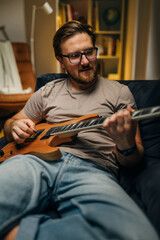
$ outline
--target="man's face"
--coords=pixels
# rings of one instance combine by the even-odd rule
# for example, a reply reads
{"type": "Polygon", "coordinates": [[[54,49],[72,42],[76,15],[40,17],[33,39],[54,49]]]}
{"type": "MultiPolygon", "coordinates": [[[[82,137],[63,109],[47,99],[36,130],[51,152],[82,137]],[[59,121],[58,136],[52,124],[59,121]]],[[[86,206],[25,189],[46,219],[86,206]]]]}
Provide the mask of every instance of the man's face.
{"type": "MultiPolygon", "coordinates": [[[[96,81],[97,77],[97,60],[96,58],[89,61],[84,54],[82,57],[81,62],[74,64],[70,63],[69,59],[67,57],[63,57],[60,61],[62,68],[66,69],[69,75],[71,82],[71,87],[76,90],[84,89],[90,86],[96,81]]],[[[63,55],[66,55],[77,52],[82,52],[93,47],[93,45],[92,41],[90,37],[87,33],[79,33],[62,42],[61,46],[61,50],[63,55]]]]}

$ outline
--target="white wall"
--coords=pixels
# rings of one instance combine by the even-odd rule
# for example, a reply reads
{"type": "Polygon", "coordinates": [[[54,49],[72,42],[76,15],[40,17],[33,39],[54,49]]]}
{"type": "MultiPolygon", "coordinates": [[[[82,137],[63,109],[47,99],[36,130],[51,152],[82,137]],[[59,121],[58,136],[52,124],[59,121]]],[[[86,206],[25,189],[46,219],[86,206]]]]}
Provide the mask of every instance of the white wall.
{"type": "MultiPolygon", "coordinates": [[[[0,0],[0,26],[5,26],[5,29],[7,34],[12,42],[26,42],[25,20],[24,15],[24,0],[0,0]]],[[[5,40],[1,32],[0,33],[0,38],[1,40],[5,40]]]]}
{"type": "Polygon", "coordinates": [[[135,41],[134,48],[134,62],[132,74],[133,78],[133,80],[142,80],[146,79],[146,74],[147,64],[148,54],[149,38],[149,34],[151,22],[152,6],[152,0],[137,0],[137,6],[136,21],[136,25],[134,37],[134,43],[135,41]]]}
{"type": "MultiPolygon", "coordinates": [[[[35,45],[34,43],[35,49],[35,60],[36,72],[36,76],[47,73],[52,73],[56,72],[56,62],[52,45],[52,42],[53,36],[55,32],[56,21],[55,6],[55,0],[48,0],[49,5],[50,4],[53,9],[53,13],[50,15],[46,15],[42,9],[37,9],[36,13],[35,24],[35,32],[34,37],[35,45]]],[[[25,14],[26,24],[27,42],[30,43],[31,22],[32,12],[32,5],[36,5],[38,7],[42,6],[44,4],[45,0],[25,0],[25,14]]]]}
{"type": "Polygon", "coordinates": [[[159,25],[160,19],[160,0],[153,0],[151,20],[150,32],[149,37],[148,56],[147,60],[146,79],[149,80],[155,80],[160,79],[160,29],[159,25]]]}

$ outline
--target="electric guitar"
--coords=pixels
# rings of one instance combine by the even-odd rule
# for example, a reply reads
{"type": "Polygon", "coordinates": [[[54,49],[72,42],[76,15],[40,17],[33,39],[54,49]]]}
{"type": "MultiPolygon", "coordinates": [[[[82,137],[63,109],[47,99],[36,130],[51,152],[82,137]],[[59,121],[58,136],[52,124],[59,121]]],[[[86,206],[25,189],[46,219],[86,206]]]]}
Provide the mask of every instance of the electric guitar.
{"type": "MultiPolygon", "coordinates": [[[[23,144],[17,144],[14,142],[9,143],[4,147],[0,151],[0,162],[2,162],[9,158],[18,154],[29,154],[34,155],[44,160],[48,161],[52,161],[61,158],[61,152],[57,146],[63,143],[69,142],[73,141],[73,137],[77,135],[78,132],[89,129],[102,127],[103,121],[107,118],[103,117],[100,117],[96,114],[86,115],[63,123],[57,124],[49,124],[45,123],[37,124],[35,132],[28,138],[27,138],[23,144]]],[[[131,118],[136,121],[160,116],[160,105],[155,107],[146,108],[139,110],[137,110],[131,113],[131,118]]]]}

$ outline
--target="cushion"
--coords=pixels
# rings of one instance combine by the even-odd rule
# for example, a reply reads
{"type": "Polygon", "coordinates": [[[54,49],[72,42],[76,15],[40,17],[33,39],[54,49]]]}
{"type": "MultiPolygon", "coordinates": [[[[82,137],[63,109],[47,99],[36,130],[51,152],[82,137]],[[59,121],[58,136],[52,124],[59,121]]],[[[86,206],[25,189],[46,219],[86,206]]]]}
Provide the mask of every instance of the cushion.
{"type": "MultiPolygon", "coordinates": [[[[155,118],[151,118],[147,120],[143,120],[139,122],[141,135],[144,148],[144,157],[142,166],[138,169],[129,171],[122,168],[120,170],[120,183],[122,186],[128,193],[146,213],[153,224],[156,228],[160,235],[159,221],[160,223],[160,187],[159,183],[160,179],[160,117],[155,118]]],[[[134,97],[137,104],[138,109],[154,106],[160,105],[159,88],[160,90],[160,80],[139,80],[135,81],[119,81],[122,83],[128,85],[134,97]]]]}
{"type": "MultiPolygon", "coordinates": [[[[143,120],[139,122],[140,127],[140,131],[145,151],[144,155],[145,163],[145,167],[146,167],[159,163],[160,159],[160,117],[156,117],[158,118],[152,118],[147,120],[143,120]]],[[[132,93],[135,99],[138,109],[160,105],[159,88],[160,90],[160,80],[138,80],[134,81],[119,81],[122,83],[128,85],[128,86],[132,93]]]]}
{"type": "Polygon", "coordinates": [[[35,90],[36,91],[47,83],[54,80],[62,78],[66,78],[68,75],[64,73],[57,74],[55,73],[49,73],[47,74],[38,76],[37,79],[36,83],[35,90]]]}

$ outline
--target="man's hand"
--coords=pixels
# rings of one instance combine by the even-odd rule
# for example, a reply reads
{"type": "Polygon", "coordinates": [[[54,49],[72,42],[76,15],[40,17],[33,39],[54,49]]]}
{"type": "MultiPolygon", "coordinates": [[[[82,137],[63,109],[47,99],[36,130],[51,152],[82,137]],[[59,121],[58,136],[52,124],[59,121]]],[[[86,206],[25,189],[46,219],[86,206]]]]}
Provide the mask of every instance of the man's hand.
{"type": "Polygon", "coordinates": [[[137,123],[137,122],[132,120],[130,112],[134,111],[131,107],[127,106],[127,110],[121,110],[114,114],[108,119],[104,120],[103,127],[107,130],[109,134],[115,142],[116,145],[118,149],[123,151],[124,150],[129,149],[135,146],[136,144],[136,149],[131,155],[127,156],[127,157],[119,153],[119,151],[115,152],[117,153],[117,159],[120,164],[125,167],[130,168],[136,166],[142,159],[143,154],[144,150],[142,143],[142,141],[140,135],[139,127],[137,123]]]}
{"type": "Polygon", "coordinates": [[[121,150],[129,149],[135,145],[135,141],[136,129],[137,123],[134,121],[132,121],[130,112],[134,110],[131,107],[127,106],[127,110],[121,110],[114,114],[109,118],[108,118],[104,121],[103,126],[107,130],[109,134],[115,142],[116,146],[121,150]]]}
{"type": "Polygon", "coordinates": [[[32,121],[25,113],[23,109],[21,111],[16,114],[11,118],[6,121],[4,125],[4,134],[8,142],[13,141],[14,141],[19,144],[23,143],[25,140],[27,138],[34,133],[35,129],[35,124],[37,123],[36,121],[32,121]]]}
{"type": "Polygon", "coordinates": [[[21,119],[17,120],[14,120],[10,125],[10,129],[11,135],[14,141],[18,144],[20,144],[24,142],[26,138],[27,138],[34,133],[35,129],[35,124],[32,120],[28,119],[21,119]]]}

